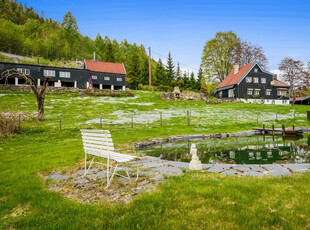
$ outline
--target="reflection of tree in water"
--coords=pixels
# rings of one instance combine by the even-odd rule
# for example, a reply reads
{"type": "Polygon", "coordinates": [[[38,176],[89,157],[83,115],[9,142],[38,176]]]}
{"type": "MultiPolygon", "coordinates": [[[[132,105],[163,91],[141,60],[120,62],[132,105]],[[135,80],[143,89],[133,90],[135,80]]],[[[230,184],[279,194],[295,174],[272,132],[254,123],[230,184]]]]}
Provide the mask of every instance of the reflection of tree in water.
{"type": "Polygon", "coordinates": [[[291,137],[283,138],[279,136],[271,137],[254,136],[255,137],[239,137],[218,139],[192,140],[183,141],[181,142],[167,143],[157,146],[152,147],[145,151],[145,154],[163,158],[167,160],[182,161],[189,162],[191,159],[190,148],[192,143],[196,143],[199,158],[202,163],[225,163],[248,164],[262,164],[283,163],[301,163],[310,162],[310,149],[309,144],[310,140],[310,136],[306,139],[308,143],[304,139],[301,141],[297,141],[291,137]]]}

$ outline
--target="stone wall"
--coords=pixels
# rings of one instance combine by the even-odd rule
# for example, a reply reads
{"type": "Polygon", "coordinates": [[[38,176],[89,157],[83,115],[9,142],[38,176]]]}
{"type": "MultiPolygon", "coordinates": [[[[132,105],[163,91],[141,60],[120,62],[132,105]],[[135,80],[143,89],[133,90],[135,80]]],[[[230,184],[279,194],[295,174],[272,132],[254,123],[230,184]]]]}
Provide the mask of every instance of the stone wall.
{"type": "Polygon", "coordinates": [[[164,100],[203,100],[205,98],[204,94],[198,93],[194,93],[190,92],[192,93],[182,93],[180,94],[180,98],[176,98],[174,93],[163,93],[159,94],[159,97],[164,100]]]}
{"type": "MultiPolygon", "coordinates": [[[[70,91],[79,93],[83,95],[84,94],[85,94],[86,89],[82,89],[71,87],[52,87],[48,86],[46,92],[51,93],[63,93],[67,91],[70,91]]],[[[0,84],[0,90],[7,90],[20,92],[31,93],[32,91],[29,85],[9,85],[0,84]]],[[[87,89],[88,92],[111,92],[111,90],[109,89],[102,89],[102,90],[95,88],[91,89],[87,89]]],[[[115,90],[113,91],[117,91],[119,90],[115,90]]]]}

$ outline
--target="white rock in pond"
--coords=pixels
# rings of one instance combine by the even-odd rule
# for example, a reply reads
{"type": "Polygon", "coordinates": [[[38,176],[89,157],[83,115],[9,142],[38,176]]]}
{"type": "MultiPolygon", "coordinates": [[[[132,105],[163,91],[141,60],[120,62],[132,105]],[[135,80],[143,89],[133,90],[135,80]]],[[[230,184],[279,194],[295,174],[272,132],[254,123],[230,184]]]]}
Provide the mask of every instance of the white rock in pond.
{"type": "Polygon", "coordinates": [[[191,170],[202,170],[202,166],[201,162],[198,157],[197,155],[197,151],[196,146],[197,145],[193,144],[192,143],[190,152],[192,156],[192,160],[190,161],[189,168],[191,170]]]}

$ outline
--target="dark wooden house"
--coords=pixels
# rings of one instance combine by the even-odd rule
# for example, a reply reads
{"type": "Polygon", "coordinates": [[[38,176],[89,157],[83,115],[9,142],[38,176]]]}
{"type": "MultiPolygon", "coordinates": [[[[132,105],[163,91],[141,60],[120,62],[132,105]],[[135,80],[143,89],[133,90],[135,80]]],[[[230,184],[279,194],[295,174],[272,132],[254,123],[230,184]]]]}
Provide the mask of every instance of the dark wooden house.
{"type": "Polygon", "coordinates": [[[229,75],[224,79],[216,89],[215,95],[220,98],[234,98],[239,99],[247,103],[251,102],[252,103],[279,104],[289,104],[289,98],[285,96],[289,88],[289,86],[283,82],[278,80],[276,75],[265,70],[260,66],[258,62],[254,62],[244,66],[240,67],[236,64],[229,75]]]}
{"type": "MultiPolygon", "coordinates": [[[[125,68],[123,64],[115,63],[109,63],[94,61],[84,60],[84,69],[73,68],[53,67],[49,66],[37,65],[26,64],[12,63],[0,62],[0,75],[5,71],[9,69],[15,69],[25,74],[30,75],[37,80],[39,86],[47,76],[50,77],[48,82],[49,86],[58,87],[71,87],[84,89],[90,87],[91,84],[94,88],[115,90],[120,89],[125,90],[126,80],[125,82],[126,73],[125,68]]],[[[26,83],[23,79],[19,79],[15,77],[9,78],[7,83],[15,85],[22,85],[26,83]]],[[[6,82],[1,79],[0,84],[4,84],[6,82]]]]}

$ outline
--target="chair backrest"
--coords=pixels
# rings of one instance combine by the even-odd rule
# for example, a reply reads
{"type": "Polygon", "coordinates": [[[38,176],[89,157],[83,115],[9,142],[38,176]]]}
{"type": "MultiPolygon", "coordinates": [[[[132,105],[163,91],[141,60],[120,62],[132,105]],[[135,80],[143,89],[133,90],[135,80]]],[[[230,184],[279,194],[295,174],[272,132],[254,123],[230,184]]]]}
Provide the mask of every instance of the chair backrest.
{"type": "Polygon", "coordinates": [[[85,153],[105,158],[108,158],[113,157],[114,153],[114,147],[112,139],[109,130],[97,130],[83,129],[81,130],[80,130],[82,135],[83,145],[85,153]]]}

